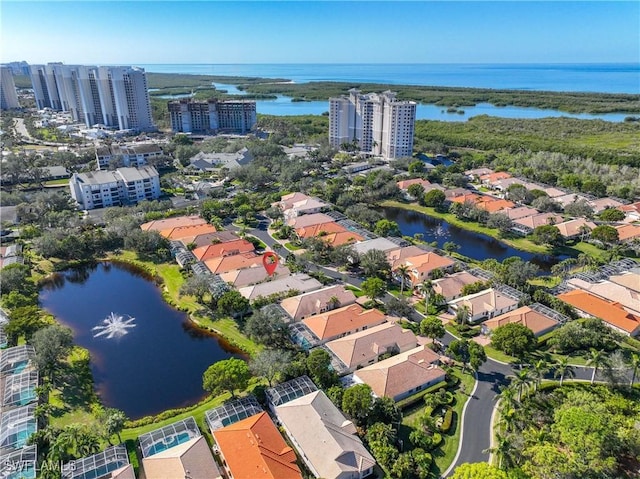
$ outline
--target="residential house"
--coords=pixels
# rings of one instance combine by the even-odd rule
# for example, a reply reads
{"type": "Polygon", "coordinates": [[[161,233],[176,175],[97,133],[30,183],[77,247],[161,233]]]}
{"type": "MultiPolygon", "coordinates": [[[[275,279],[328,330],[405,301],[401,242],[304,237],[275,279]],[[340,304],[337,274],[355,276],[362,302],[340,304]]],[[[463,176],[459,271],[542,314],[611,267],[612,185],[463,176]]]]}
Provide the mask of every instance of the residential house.
{"type": "MultiPolygon", "coordinates": [[[[322,284],[317,280],[304,273],[296,273],[291,275],[265,282],[245,287],[239,289],[240,294],[252,302],[259,297],[267,297],[273,294],[287,293],[291,291],[304,292],[313,291],[321,288],[322,284]]],[[[264,269],[261,263],[259,268],[264,269]]]]}
{"type": "Polygon", "coordinates": [[[615,227],[618,232],[619,240],[621,242],[627,242],[635,240],[640,239],[640,225],[629,224],[625,225],[621,225],[615,227]]]}
{"type": "Polygon", "coordinates": [[[368,240],[359,242],[353,245],[353,249],[360,255],[362,255],[372,250],[379,250],[384,252],[388,254],[391,250],[399,250],[401,247],[397,243],[385,238],[380,237],[368,240]]]}
{"type": "Polygon", "coordinates": [[[328,204],[323,202],[317,198],[309,196],[298,192],[297,192],[282,196],[280,201],[272,204],[272,206],[277,206],[282,210],[286,219],[294,218],[301,215],[308,214],[318,213],[329,206],[328,204]]]}
{"type": "Polygon", "coordinates": [[[550,187],[545,187],[541,189],[551,198],[554,199],[562,197],[566,195],[566,192],[562,190],[556,188],[550,187]]]}
{"type": "MultiPolygon", "coordinates": [[[[129,463],[129,459],[126,447],[122,445],[111,446],[99,453],[63,464],[61,468],[61,473],[62,479],[86,479],[90,478],[105,479],[136,479],[133,466],[129,463]]],[[[6,477],[10,478],[15,477],[10,474],[7,476],[0,472],[0,477],[6,477]]],[[[19,477],[36,477],[34,472],[33,476],[24,475],[26,476],[19,475],[19,477]]]]}
{"type": "Polygon", "coordinates": [[[292,448],[287,445],[269,416],[265,411],[254,415],[215,431],[212,434],[216,444],[215,449],[219,454],[228,476],[234,479],[302,479],[302,474],[296,463],[296,455],[292,448]]]}
{"type": "Polygon", "coordinates": [[[524,306],[485,321],[482,325],[482,330],[483,334],[489,334],[497,328],[509,324],[514,323],[522,325],[526,327],[532,331],[537,338],[558,327],[560,323],[555,319],[544,314],[543,312],[533,309],[529,306],[524,306]]]}
{"type": "Polygon", "coordinates": [[[523,181],[517,178],[513,178],[509,177],[510,178],[504,178],[493,181],[486,184],[491,188],[499,191],[506,192],[509,188],[511,186],[515,184],[524,185],[523,181]]]}
{"type": "Polygon", "coordinates": [[[622,205],[617,208],[625,213],[626,215],[625,221],[631,222],[636,221],[640,221],[640,201],[627,205],[622,205]]]}
{"type": "Polygon", "coordinates": [[[374,471],[375,461],[358,436],[356,426],[344,416],[322,391],[316,391],[274,407],[276,416],[291,442],[314,477],[326,479],[361,479],[372,475],[374,471]]]}
{"type": "Polygon", "coordinates": [[[358,370],[354,374],[360,381],[370,386],[374,394],[379,397],[388,397],[397,401],[416,393],[445,380],[446,372],[438,366],[440,357],[425,345],[422,345],[358,370]]]}
{"type": "Polygon", "coordinates": [[[606,197],[604,198],[600,198],[590,201],[589,203],[592,207],[595,214],[598,214],[606,209],[611,208],[617,208],[623,206],[623,203],[612,198],[606,197]]]}
{"type": "Polygon", "coordinates": [[[147,222],[142,224],[140,228],[145,231],[159,231],[171,229],[184,226],[189,226],[207,224],[206,220],[197,215],[192,215],[190,216],[180,216],[147,222]]]}
{"type": "Polygon", "coordinates": [[[539,213],[539,214],[518,219],[513,221],[513,230],[521,234],[526,235],[531,234],[536,227],[551,224],[556,224],[563,221],[563,217],[554,213],[539,213]]]}
{"type": "Polygon", "coordinates": [[[230,284],[236,288],[240,288],[257,284],[269,280],[280,279],[290,275],[291,271],[285,266],[279,263],[272,275],[269,275],[264,268],[256,267],[230,271],[220,274],[220,278],[226,283],[230,284]]]}
{"type": "Polygon", "coordinates": [[[448,302],[461,296],[463,287],[483,280],[465,271],[461,271],[432,281],[432,286],[434,293],[442,295],[446,300],[448,302]]]}
{"type": "Polygon", "coordinates": [[[415,179],[402,180],[397,182],[398,188],[403,191],[407,191],[409,187],[415,184],[419,185],[426,189],[426,188],[432,184],[428,181],[420,178],[413,178],[415,179]]]}
{"type": "MultiPolygon", "coordinates": [[[[387,260],[392,270],[396,268],[401,264],[403,264],[406,259],[424,254],[431,250],[414,245],[403,247],[398,247],[396,244],[396,247],[386,251],[387,260]]],[[[360,252],[359,246],[367,242],[363,242],[354,246],[354,248],[360,252]]]]}
{"type": "Polygon", "coordinates": [[[477,204],[481,197],[481,196],[475,193],[468,192],[468,193],[463,194],[455,196],[447,197],[447,200],[452,203],[459,203],[463,204],[466,203],[477,204]]]}
{"type": "Polygon", "coordinates": [[[327,223],[335,221],[333,218],[323,213],[316,213],[312,214],[307,214],[300,216],[291,218],[286,221],[286,225],[293,227],[294,229],[303,228],[319,224],[327,223]]]}
{"type": "Polygon", "coordinates": [[[387,353],[396,354],[417,347],[418,343],[415,334],[410,330],[404,329],[395,324],[385,323],[329,342],[325,345],[345,366],[345,371],[353,371],[357,369],[377,362],[381,356],[387,353]]]}
{"type": "Polygon", "coordinates": [[[204,436],[199,436],[150,456],[142,459],[142,467],[145,479],[180,479],[188,477],[194,478],[222,479],[223,477],[214,459],[204,436]]]}
{"type": "Polygon", "coordinates": [[[329,311],[334,306],[341,307],[356,303],[356,298],[352,291],[346,289],[341,285],[336,285],[291,297],[283,299],[280,304],[281,306],[294,321],[299,321],[311,316],[329,311]]]}
{"type": "Polygon", "coordinates": [[[244,239],[239,238],[235,240],[221,243],[211,244],[193,249],[193,253],[199,261],[205,261],[212,258],[221,257],[252,252],[255,250],[254,244],[244,239]]]}
{"type": "Polygon", "coordinates": [[[22,255],[22,245],[18,244],[12,244],[8,246],[0,246],[0,269],[1,269],[12,264],[24,264],[24,259],[22,255]]]}
{"type": "Polygon", "coordinates": [[[223,231],[225,230],[211,233],[201,234],[196,236],[191,239],[190,243],[194,244],[196,248],[213,244],[217,244],[222,243],[233,241],[240,239],[238,235],[231,231],[223,231]]]}
{"type": "Polygon", "coordinates": [[[173,228],[168,228],[160,231],[159,233],[164,237],[170,240],[184,241],[187,245],[190,244],[189,240],[199,235],[203,234],[216,233],[216,228],[212,225],[206,223],[202,224],[185,226],[180,226],[173,228]]]}
{"type": "Polygon", "coordinates": [[[564,208],[570,204],[579,201],[584,201],[588,202],[590,198],[580,194],[570,193],[559,196],[553,198],[554,201],[559,204],[564,208]]]}
{"type": "Polygon", "coordinates": [[[257,255],[253,252],[249,252],[229,256],[215,257],[209,259],[203,262],[212,274],[220,274],[234,270],[253,267],[259,267],[263,268],[262,260],[262,256],[257,255]]]}
{"type": "Polygon", "coordinates": [[[445,198],[450,201],[453,197],[454,198],[467,195],[472,194],[471,190],[460,187],[456,187],[458,188],[444,189],[443,191],[445,194],[445,198]]]}
{"type": "Polygon", "coordinates": [[[481,292],[461,297],[450,302],[449,309],[452,314],[456,314],[458,310],[466,306],[469,313],[468,322],[477,322],[487,318],[489,319],[516,309],[518,305],[518,301],[493,288],[481,291],[481,292]]]}
{"type": "Polygon", "coordinates": [[[640,293],[640,268],[635,268],[630,271],[624,272],[620,274],[610,276],[609,279],[610,281],[620,285],[635,292],[640,293]]]}
{"type": "Polygon", "coordinates": [[[301,239],[306,239],[312,237],[325,236],[332,233],[341,233],[348,232],[347,228],[346,228],[339,224],[334,221],[329,222],[317,224],[299,228],[296,229],[296,235],[301,239]]]}
{"type": "Polygon", "coordinates": [[[377,309],[372,309],[366,310],[357,304],[352,304],[347,306],[331,310],[321,314],[308,317],[301,321],[315,336],[319,340],[319,344],[323,344],[329,341],[373,327],[386,322],[386,315],[377,309]]]}
{"type": "Polygon", "coordinates": [[[478,179],[482,176],[490,175],[491,174],[495,171],[489,168],[484,167],[482,168],[478,168],[465,171],[464,174],[472,181],[478,179]]]}
{"type": "Polygon", "coordinates": [[[539,211],[533,208],[528,207],[524,206],[519,206],[521,207],[516,207],[507,209],[501,212],[510,218],[513,221],[527,217],[532,216],[539,214],[539,211]]]}
{"type": "MultiPolygon", "coordinates": [[[[635,291],[615,282],[607,281],[601,281],[596,283],[592,283],[578,278],[572,278],[567,281],[568,285],[581,290],[589,292],[606,300],[618,303],[626,310],[634,314],[640,315],[640,291],[635,291]]],[[[638,289],[640,289],[640,279],[638,279],[638,289]]]]}
{"type": "MultiPolygon", "coordinates": [[[[432,252],[431,252],[407,258],[402,264],[408,268],[408,272],[409,280],[414,287],[426,280],[429,279],[432,272],[437,269],[445,271],[450,270],[455,263],[452,259],[438,255],[432,252]]],[[[400,283],[401,279],[398,274],[398,265],[392,272],[393,278],[400,283]]]]}
{"type": "Polygon", "coordinates": [[[605,300],[600,298],[589,292],[581,290],[573,290],[556,296],[561,300],[569,304],[586,315],[599,318],[612,328],[620,332],[629,336],[636,336],[640,331],[640,316],[632,314],[624,309],[619,303],[605,300]]]}
{"type": "Polygon", "coordinates": [[[160,157],[164,155],[163,151],[159,145],[154,144],[140,143],[141,144],[117,145],[113,145],[96,148],[96,158],[98,169],[107,169],[113,161],[116,166],[135,167],[147,165],[150,159],[160,157]]]}
{"type": "Polygon", "coordinates": [[[514,202],[503,199],[492,199],[488,201],[484,201],[480,202],[477,206],[481,209],[485,210],[489,213],[495,213],[499,212],[503,213],[506,209],[512,208],[516,206],[514,202]]]}
{"type": "Polygon", "coordinates": [[[565,240],[570,240],[578,238],[584,235],[584,236],[588,237],[590,233],[596,226],[594,223],[583,218],[579,218],[570,220],[555,224],[558,229],[565,240]]]}
{"type": "Polygon", "coordinates": [[[512,175],[506,172],[496,172],[494,173],[490,173],[485,175],[481,175],[479,178],[482,184],[487,185],[491,185],[496,182],[505,179],[512,178],[512,175]]]}

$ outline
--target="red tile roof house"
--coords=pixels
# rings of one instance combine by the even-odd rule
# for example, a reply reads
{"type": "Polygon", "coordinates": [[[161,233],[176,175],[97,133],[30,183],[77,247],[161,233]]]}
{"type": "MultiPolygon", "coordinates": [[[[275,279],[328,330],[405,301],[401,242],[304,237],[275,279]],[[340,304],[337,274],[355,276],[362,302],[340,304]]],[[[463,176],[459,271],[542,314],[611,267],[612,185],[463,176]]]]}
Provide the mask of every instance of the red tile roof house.
{"type": "Polygon", "coordinates": [[[287,298],[282,300],[280,304],[287,314],[296,322],[312,316],[326,312],[330,310],[334,302],[339,307],[355,304],[356,298],[353,292],[346,289],[342,284],[329,287],[287,298]]]}
{"type": "MultiPolygon", "coordinates": [[[[408,267],[409,280],[414,287],[426,280],[430,278],[431,273],[436,269],[446,271],[450,270],[453,266],[455,262],[449,258],[441,256],[434,253],[425,253],[420,255],[408,258],[401,263],[408,267]]],[[[392,275],[397,282],[400,282],[400,277],[398,276],[397,267],[392,271],[392,275]]]]}
{"type": "Polygon", "coordinates": [[[357,370],[353,375],[371,387],[374,394],[379,397],[389,397],[395,401],[400,400],[445,380],[446,372],[438,366],[440,356],[430,350],[425,344],[369,366],[357,370]]]}
{"type": "Polygon", "coordinates": [[[372,309],[366,310],[357,304],[352,304],[344,307],[306,318],[302,322],[318,339],[320,344],[371,328],[371,327],[386,323],[386,315],[377,309],[372,309]]]}
{"type": "Polygon", "coordinates": [[[216,443],[216,449],[219,453],[228,476],[234,479],[302,479],[302,474],[296,463],[297,457],[292,448],[287,445],[280,433],[267,413],[262,412],[212,432],[213,437],[216,443]]]}
{"type": "Polygon", "coordinates": [[[629,312],[622,308],[619,303],[611,302],[600,298],[588,292],[580,290],[574,290],[558,295],[558,298],[574,307],[585,315],[600,318],[610,327],[620,332],[629,336],[637,336],[640,331],[640,317],[629,312]]]}

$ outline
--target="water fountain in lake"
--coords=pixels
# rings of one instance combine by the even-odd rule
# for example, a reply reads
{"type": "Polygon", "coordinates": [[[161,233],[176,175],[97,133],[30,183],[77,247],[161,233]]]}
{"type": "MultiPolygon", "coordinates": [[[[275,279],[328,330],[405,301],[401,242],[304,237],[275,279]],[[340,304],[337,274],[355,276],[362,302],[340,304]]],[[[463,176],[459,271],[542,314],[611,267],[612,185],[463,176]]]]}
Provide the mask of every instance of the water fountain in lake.
{"type": "Polygon", "coordinates": [[[102,323],[92,328],[94,338],[104,336],[108,339],[121,337],[128,334],[128,330],[137,326],[134,323],[135,318],[127,317],[127,319],[123,316],[113,312],[111,312],[102,322],[102,323]]]}

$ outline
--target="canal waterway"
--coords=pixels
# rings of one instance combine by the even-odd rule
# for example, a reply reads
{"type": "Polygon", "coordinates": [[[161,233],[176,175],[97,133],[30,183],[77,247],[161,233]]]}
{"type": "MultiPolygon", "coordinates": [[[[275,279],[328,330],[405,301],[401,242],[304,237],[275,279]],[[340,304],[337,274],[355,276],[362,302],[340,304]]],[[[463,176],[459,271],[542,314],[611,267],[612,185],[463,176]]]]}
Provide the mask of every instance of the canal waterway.
{"type": "Polygon", "coordinates": [[[91,354],[91,366],[97,392],[106,406],[121,409],[131,418],[137,418],[192,404],[205,396],[202,386],[202,374],[212,363],[232,357],[241,357],[241,353],[220,338],[192,326],[186,314],[170,307],[164,300],[157,285],[134,267],[112,263],[100,263],[95,266],[65,271],[58,274],[42,288],[39,299],[43,307],[56,316],[60,322],[72,328],[75,343],[89,350],[91,354]],[[116,324],[103,323],[113,312],[116,324]]]}
{"type": "Polygon", "coordinates": [[[509,257],[518,256],[524,260],[529,261],[539,266],[541,274],[549,272],[551,267],[564,257],[558,257],[541,255],[525,252],[509,246],[491,237],[451,225],[443,220],[420,213],[399,208],[386,207],[381,210],[386,219],[397,222],[402,235],[413,236],[418,233],[423,235],[423,239],[428,243],[436,242],[441,249],[446,242],[453,242],[460,246],[459,253],[472,259],[481,260],[492,258],[501,261],[509,257]]]}

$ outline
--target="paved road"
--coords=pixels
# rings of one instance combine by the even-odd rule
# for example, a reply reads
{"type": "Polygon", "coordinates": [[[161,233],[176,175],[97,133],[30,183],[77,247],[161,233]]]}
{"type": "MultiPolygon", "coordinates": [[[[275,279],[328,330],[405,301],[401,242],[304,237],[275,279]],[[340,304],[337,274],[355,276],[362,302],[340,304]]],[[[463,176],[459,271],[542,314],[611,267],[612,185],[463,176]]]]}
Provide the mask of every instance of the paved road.
{"type": "MultiPolygon", "coordinates": [[[[508,376],[515,374],[512,366],[489,359],[477,371],[477,385],[464,411],[464,416],[458,419],[462,422],[463,432],[460,439],[462,443],[454,462],[442,477],[448,477],[455,468],[464,463],[488,462],[490,454],[483,452],[491,447],[491,424],[493,411],[496,405],[496,397],[500,391],[500,387],[509,383],[508,376]]],[[[257,228],[250,230],[251,234],[257,237],[271,248],[276,242],[267,232],[269,221],[267,217],[259,217],[260,222],[257,228]]],[[[343,280],[352,285],[357,286],[361,285],[361,280],[327,268],[316,266],[318,270],[333,278],[343,280]]],[[[592,369],[584,367],[574,367],[575,379],[591,380],[592,369]]],[[[446,345],[456,338],[447,333],[442,341],[446,345]]],[[[596,380],[606,380],[600,373],[596,376],[596,380]]],[[[419,320],[421,315],[415,311],[415,319],[419,320]]],[[[391,295],[387,294],[383,300],[391,299],[391,295]]],[[[552,379],[552,374],[547,376],[552,379]]]]}

